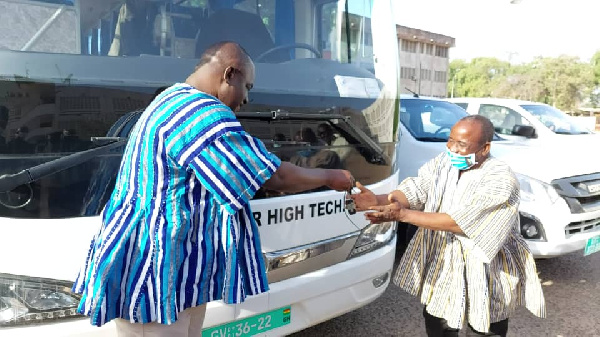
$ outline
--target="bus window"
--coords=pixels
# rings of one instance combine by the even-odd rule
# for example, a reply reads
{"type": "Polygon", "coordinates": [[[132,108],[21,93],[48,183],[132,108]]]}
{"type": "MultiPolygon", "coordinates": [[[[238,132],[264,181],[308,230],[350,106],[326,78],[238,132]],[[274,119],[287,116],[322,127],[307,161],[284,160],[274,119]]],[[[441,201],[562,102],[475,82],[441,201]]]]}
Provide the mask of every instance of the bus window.
{"type": "MultiPolygon", "coordinates": [[[[0,175],[12,174],[77,153],[99,147],[98,137],[125,137],[158,88],[183,81],[195,67],[198,58],[210,44],[226,40],[238,42],[254,59],[257,77],[248,104],[243,107],[238,118],[249,133],[259,138],[280,158],[307,167],[346,168],[363,184],[381,182],[392,174],[395,121],[398,106],[396,66],[398,61],[393,52],[396,33],[388,29],[394,23],[383,19],[371,21],[376,4],[362,0],[314,1],[300,0],[184,0],[108,0],[56,1],[1,1],[7,12],[30,14],[39,25],[32,25],[6,17],[20,38],[0,38],[0,53],[5,61],[0,66],[13,76],[0,82],[0,89],[8,94],[0,104],[6,118],[0,117],[0,175]],[[377,61],[373,56],[375,48],[379,48],[377,61]]],[[[10,192],[0,191],[0,216],[19,218],[59,218],[97,215],[112,191],[122,149],[116,148],[82,163],[56,172],[10,192]]]]}

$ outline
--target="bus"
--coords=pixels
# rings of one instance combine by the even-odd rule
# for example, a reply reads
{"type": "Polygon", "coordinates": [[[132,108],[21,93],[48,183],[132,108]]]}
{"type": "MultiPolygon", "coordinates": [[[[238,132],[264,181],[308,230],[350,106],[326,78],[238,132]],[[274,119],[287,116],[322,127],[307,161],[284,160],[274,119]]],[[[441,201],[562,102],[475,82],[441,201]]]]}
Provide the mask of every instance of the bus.
{"type": "MultiPolygon", "coordinates": [[[[0,0],[0,229],[0,336],[108,336],[117,334],[112,321],[99,328],[90,325],[89,318],[76,314],[80,297],[70,289],[101,221],[99,215],[112,191],[126,140],[142,111],[161,89],[185,80],[207,47],[219,41],[238,41],[256,63],[256,81],[248,102],[236,115],[243,127],[283,160],[306,167],[347,168],[357,180],[378,193],[387,193],[398,184],[395,152],[398,142],[399,80],[398,45],[391,0],[0,0]]],[[[271,291],[247,299],[243,304],[227,305],[219,301],[208,303],[203,336],[286,335],[362,307],[378,298],[389,284],[396,250],[396,223],[371,224],[353,210],[346,193],[323,189],[294,194],[283,194],[261,189],[250,202],[260,232],[271,291]]]]}

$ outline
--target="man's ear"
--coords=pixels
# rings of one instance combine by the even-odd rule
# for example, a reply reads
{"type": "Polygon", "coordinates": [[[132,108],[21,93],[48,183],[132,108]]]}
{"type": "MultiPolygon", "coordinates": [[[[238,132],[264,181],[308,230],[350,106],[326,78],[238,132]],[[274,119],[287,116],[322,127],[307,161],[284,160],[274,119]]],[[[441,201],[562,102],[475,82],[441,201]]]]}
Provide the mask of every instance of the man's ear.
{"type": "Polygon", "coordinates": [[[226,68],[223,74],[223,81],[227,82],[228,83],[230,82],[235,74],[235,69],[231,66],[230,66],[226,68]]]}
{"type": "Polygon", "coordinates": [[[491,147],[491,143],[489,142],[487,142],[484,146],[482,150],[482,154],[485,158],[486,157],[489,155],[491,147]]]}

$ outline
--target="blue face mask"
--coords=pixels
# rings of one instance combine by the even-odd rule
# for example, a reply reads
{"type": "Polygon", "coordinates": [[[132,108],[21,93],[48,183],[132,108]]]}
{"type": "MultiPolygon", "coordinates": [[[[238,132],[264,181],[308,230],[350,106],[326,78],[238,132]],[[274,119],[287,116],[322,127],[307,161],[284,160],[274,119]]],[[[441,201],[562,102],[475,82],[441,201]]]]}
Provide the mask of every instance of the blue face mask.
{"type": "Polygon", "coordinates": [[[453,152],[446,148],[447,155],[452,163],[450,164],[459,170],[466,170],[477,164],[476,160],[475,153],[472,153],[468,155],[462,155],[453,152]]]}

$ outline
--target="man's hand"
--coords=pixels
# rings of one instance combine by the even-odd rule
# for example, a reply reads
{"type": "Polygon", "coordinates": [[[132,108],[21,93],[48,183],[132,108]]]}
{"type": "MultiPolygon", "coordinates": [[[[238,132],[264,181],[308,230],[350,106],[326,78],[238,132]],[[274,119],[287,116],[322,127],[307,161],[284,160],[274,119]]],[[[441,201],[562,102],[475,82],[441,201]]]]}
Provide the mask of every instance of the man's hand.
{"type": "Polygon", "coordinates": [[[326,186],[337,191],[348,191],[352,188],[354,183],[354,179],[349,171],[345,170],[333,169],[329,169],[331,170],[327,170],[328,174],[327,182],[326,186]]]}
{"type": "Polygon", "coordinates": [[[371,222],[375,224],[392,221],[396,221],[403,222],[404,212],[405,209],[402,205],[391,193],[389,197],[390,204],[383,206],[372,206],[367,209],[374,211],[365,213],[365,218],[371,222]]]}
{"type": "Polygon", "coordinates": [[[355,206],[357,211],[364,211],[369,209],[369,207],[379,205],[378,200],[376,195],[372,191],[365,187],[359,182],[356,182],[356,187],[361,191],[357,194],[352,194],[348,196],[354,200],[355,206]]]}

